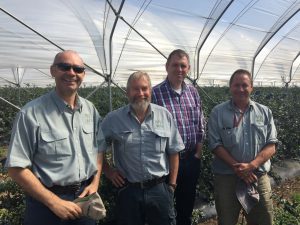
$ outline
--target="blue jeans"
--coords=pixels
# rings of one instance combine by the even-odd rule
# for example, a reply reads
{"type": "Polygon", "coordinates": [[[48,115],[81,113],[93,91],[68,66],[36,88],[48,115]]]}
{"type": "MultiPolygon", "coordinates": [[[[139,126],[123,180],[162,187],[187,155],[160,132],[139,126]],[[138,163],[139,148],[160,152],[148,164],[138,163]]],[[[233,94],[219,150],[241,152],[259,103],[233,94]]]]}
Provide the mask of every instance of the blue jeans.
{"type": "Polygon", "coordinates": [[[118,191],[117,204],[117,217],[118,225],[143,225],[146,223],[149,225],[176,225],[175,216],[173,201],[173,193],[167,184],[163,182],[154,186],[150,188],[142,189],[137,187],[129,186],[129,185],[122,188],[118,191]]]}
{"type": "Polygon", "coordinates": [[[195,157],[193,152],[191,152],[188,157],[184,159],[180,159],[179,165],[179,169],[177,179],[177,185],[175,193],[175,208],[177,213],[176,217],[177,225],[192,225],[192,214],[194,206],[195,199],[196,193],[196,187],[197,183],[200,173],[201,160],[195,157]]]}
{"type": "MultiPolygon", "coordinates": [[[[63,220],[61,219],[57,216],[47,207],[42,203],[29,196],[26,196],[26,208],[25,212],[24,225],[96,225],[96,221],[86,217],[78,218],[80,219],[70,220],[63,220]]],[[[78,197],[78,196],[82,191],[84,187],[82,187],[79,191],[78,193],[62,194],[58,194],[58,196],[62,199],[72,201],[78,197]]]]}

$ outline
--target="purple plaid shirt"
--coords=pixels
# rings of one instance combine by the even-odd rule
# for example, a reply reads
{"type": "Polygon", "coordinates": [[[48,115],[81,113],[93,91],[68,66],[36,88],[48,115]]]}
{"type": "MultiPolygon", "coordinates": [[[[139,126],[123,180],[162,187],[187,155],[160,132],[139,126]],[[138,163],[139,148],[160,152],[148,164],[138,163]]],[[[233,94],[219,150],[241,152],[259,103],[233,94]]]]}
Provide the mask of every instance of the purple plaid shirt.
{"type": "Polygon", "coordinates": [[[166,80],[152,88],[152,102],[156,104],[160,105],[168,109],[168,111],[172,114],[184,143],[185,145],[185,149],[191,149],[195,147],[196,143],[200,143],[203,142],[204,136],[204,119],[200,97],[195,87],[183,83],[182,88],[181,94],[179,94],[172,89],[168,80],[166,80]]]}

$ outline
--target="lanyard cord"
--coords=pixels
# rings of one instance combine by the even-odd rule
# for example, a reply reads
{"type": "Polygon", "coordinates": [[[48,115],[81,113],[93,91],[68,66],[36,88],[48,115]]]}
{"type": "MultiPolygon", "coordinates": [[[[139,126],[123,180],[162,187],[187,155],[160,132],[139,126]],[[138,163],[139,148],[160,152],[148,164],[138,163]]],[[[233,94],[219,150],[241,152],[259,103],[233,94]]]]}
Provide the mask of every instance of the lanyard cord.
{"type": "Polygon", "coordinates": [[[240,117],[239,115],[238,120],[236,114],[235,112],[234,114],[233,127],[238,127],[244,115],[244,112],[240,112],[240,117]]]}

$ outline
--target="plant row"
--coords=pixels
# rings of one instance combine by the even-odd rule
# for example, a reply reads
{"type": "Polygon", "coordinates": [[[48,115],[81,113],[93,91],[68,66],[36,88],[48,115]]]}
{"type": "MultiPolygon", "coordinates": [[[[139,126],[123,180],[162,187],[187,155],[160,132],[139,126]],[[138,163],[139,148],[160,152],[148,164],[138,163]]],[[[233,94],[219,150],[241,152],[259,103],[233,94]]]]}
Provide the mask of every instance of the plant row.
{"type": "MultiPolygon", "coordinates": [[[[300,151],[300,88],[290,88],[260,87],[255,89],[251,98],[256,101],[270,107],[273,113],[278,134],[279,143],[276,156],[272,160],[278,162],[285,159],[299,159],[300,151]]],[[[22,192],[16,184],[7,179],[6,171],[1,167],[0,176],[0,225],[8,224],[15,225],[21,224],[22,216],[24,209],[24,196],[22,192]]],[[[82,88],[79,92],[82,97],[86,97],[93,102],[102,117],[106,115],[110,110],[110,96],[111,98],[112,110],[127,104],[126,96],[123,91],[117,88],[112,88],[111,95],[107,87],[103,87],[96,91],[92,88],[82,88]]],[[[39,88],[35,87],[19,88],[5,87],[0,89],[0,96],[10,102],[17,106],[22,107],[29,101],[51,90],[51,88],[39,88]]],[[[213,189],[211,168],[211,161],[212,155],[210,152],[206,141],[204,147],[204,151],[201,168],[201,175],[197,189],[198,196],[204,196],[208,202],[213,200],[213,189]]],[[[230,98],[229,87],[204,87],[198,89],[202,100],[205,117],[208,119],[211,109],[216,105],[230,98]]],[[[0,100],[0,146],[5,147],[8,145],[14,118],[19,110],[5,102],[0,100]]],[[[103,199],[108,212],[107,218],[98,224],[113,224],[114,218],[114,204],[116,191],[108,180],[103,175],[99,191],[103,199]]]]}

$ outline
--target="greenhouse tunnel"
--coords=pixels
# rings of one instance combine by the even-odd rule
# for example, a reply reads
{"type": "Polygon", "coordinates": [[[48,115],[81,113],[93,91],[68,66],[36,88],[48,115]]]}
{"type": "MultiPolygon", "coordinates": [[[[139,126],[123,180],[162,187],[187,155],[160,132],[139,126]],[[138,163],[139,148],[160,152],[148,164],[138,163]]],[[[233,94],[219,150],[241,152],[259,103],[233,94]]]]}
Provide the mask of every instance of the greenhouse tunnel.
{"type": "Polygon", "coordinates": [[[0,4],[0,52],[1,56],[0,67],[0,86],[14,86],[19,88],[31,86],[39,86],[44,87],[54,85],[54,81],[50,75],[49,68],[56,53],[64,49],[73,49],[80,53],[88,69],[87,76],[83,84],[84,87],[95,86],[95,91],[100,87],[113,85],[121,88],[125,86],[128,76],[133,72],[139,70],[149,72],[153,86],[166,78],[166,74],[164,67],[167,55],[174,49],[181,48],[189,53],[191,61],[191,70],[189,76],[189,81],[198,86],[226,86],[230,76],[234,70],[240,68],[247,69],[252,72],[255,86],[300,86],[300,59],[299,55],[300,43],[300,0],[207,0],[199,1],[118,0],[114,1],[104,0],[71,1],[63,0],[57,0],[46,2],[31,0],[25,2],[20,0],[2,0],[0,4]]]}
{"type": "MultiPolygon", "coordinates": [[[[214,99],[204,90],[208,87],[228,87],[229,78],[234,71],[241,68],[251,71],[255,87],[267,88],[260,97],[258,91],[253,93],[253,97],[267,102],[275,108],[275,113],[281,117],[276,119],[282,139],[280,155],[290,147],[291,155],[299,155],[299,105],[300,67],[300,0],[101,0],[53,0],[49,1],[31,0],[0,0],[0,88],[13,87],[17,95],[34,87],[54,88],[55,82],[50,73],[50,67],[56,54],[61,51],[71,49],[77,51],[85,63],[87,74],[81,87],[91,90],[88,94],[82,97],[88,98],[104,89],[108,91],[108,103],[98,99],[93,103],[98,106],[108,105],[109,110],[113,110],[113,90],[119,89],[124,92],[128,77],[135,71],[144,71],[149,74],[153,86],[163,81],[166,77],[165,63],[168,55],[175,49],[184,49],[190,56],[191,69],[186,81],[198,87],[201,95],[206,97],[211,104],[203,103],[206,109],[218,103],[221,99],[214,99]],[[283,88],[273,94],[268,87],[283,88]],[[278,103],[274,103],[276,99],[272,97],[278,94],[278,103]]],[[[26,102],[21,100],[12,102],[0,94],[0,104],[7,104],[17,112],[26,102]]],[[[300,165],[298,160],[296,166],[279,168],[277,172],[285,171],[284,176],[299,176],[300,165]]],[[[4,136],[8,137],[11,131],[7,129],[4,136]]],[[[206,206],[215,213],[214,208],[206,206]]]]}
{"type": "Polygon", "coordinates": [[[292,85],[299,86],[300,82],[299,57],[300,17],[299,12],[300,0],[212,0],[194,1],[124,0],[108,1],[102,0],[75,0],[71,1],[63,0],[55,0],[47,2],[35,0],[29,0],[25,2],[20,0],[2,0],[0,4],[0,52],[1,56],[0,69],[1,86],[12,84],[21,87],[26,85],[45,86],[53,84],[49,71],[54,55],[62,49],[73,49],[79,52],[89,67],[88,75],[84,85],[89,86],[98,86],[108,81],[110,76],[112,83],[121,87],[125,85],[127,78],[133,71],[140,70],[148,71],[154,85],[165,78],[165,57],[174,49],[181,48],[189,53],[191,60],[191,67],[190,78],[200,86],[225,86],[231,73],[238,68],[243,68],[252,71],[255,85],[264,86],[281,86],[288,81],[292,85]]]}

